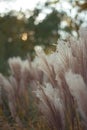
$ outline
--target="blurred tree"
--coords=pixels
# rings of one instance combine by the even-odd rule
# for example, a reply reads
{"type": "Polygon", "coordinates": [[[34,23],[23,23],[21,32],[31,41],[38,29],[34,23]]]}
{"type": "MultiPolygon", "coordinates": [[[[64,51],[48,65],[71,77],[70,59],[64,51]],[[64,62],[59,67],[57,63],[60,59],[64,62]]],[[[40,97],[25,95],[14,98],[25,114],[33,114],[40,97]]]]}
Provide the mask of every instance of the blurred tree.
{"type": "Polygon", "coordinates": [[[36,44],[38,43],[39,45],[42,44],[46,46],[47,45],[52,44],[57,42],[59,36],[58,31],[58,29],[60,25],[61,19],[60,15],[57,11],[57,10],[54,9],[49,15],[47,15],[45,19],[36,26],[35,30],[36,36],[35,34],[36,44]]]}
{"type": "MultiPolygon", "coordinates": [[[[0,71],[3,72],[4,72],[7,65],[6,62],[9,57],[16,56],[20,56],[24,58],[29,52],[31,56],[32,56],[34,52],[33,49],[35,45],[39,45],[43,46],[48,49],[47,50],[51,47],[52,49],[52,45],[57,43],[59,37],[63,37],[63,36],[61,32],[63,32],[65,36],[66,31],[67,32],[71,34],[74,34],[72,33],[73,31],[78,32],[76,31],[80,28],[79,27],[83,21],[79,22],[77,22],[77,18],[78,14],[76,16],[74,21],[72,17],[73,16],[68,15],[65,10],[58,11],[56,7],[55,9],[56,6],[59,2],[59,0],[48,0],[45,4],[41,6],[42,5],[37,6],[30,15],[30,17],[28,18],[26,18],[24,13],[20,11],[17,16],[15,15],[14,11],[9,12],[9,13],[4,15],[3,17],[1,14],[0,19],[0,71]],[[49,13],[45,13],[45,17],[41,20],[37,21],[37,19],[39,16],[44,10],[44,13],[46,9],[50,9],[49,13]],[[62,24],[63,22],[67,23],[63,28],[62,24]]],[[[78,1],[77,3],[76,0],[74,5],[72,0],[68,1],[72,4],[73,8],[77,7],[81,8],[81,10],[86,9],[86,5],[87,3],[85,0],[82,4],[78,1]],[[82,9],[83,5],[84,5],[85,8],[82,9]]],[[[71,11],[70,9],[69,11],[71,11]]]]}
{"type": "Polygon", "coordinates": [[[76,1],[76,5],[80,8],[79,11],[82,11],[87,10],[87,1],[85,0],[83,0],[83,3],[81,3],[78,1],[76,1]]]}

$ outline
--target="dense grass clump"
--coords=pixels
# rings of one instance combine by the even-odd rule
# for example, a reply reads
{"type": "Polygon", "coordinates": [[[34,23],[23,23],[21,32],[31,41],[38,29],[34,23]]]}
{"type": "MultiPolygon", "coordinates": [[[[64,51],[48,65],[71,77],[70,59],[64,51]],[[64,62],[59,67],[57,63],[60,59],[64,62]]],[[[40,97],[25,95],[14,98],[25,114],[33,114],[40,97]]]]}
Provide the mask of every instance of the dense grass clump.
{"type": "Polygon", "coordinates": [[[67,41],[59,41],[57,47],[56,46],[56,51],[50,54],[46,55],[42,48],[39,46],[35,46],[36,56],[35,58],[32,62],[29,58],[25,60],[21,60],[21,58],[19,57],[10,58],[8,62],[10,67],[10,74],[7,78],[1,74],[0,75],[0,112],[1,116],[0,117],[1,126],[4,130],[3,126],[9,129],[9,130],[14,128],[20,130],[18,129],[31,130],[86,130],[87,128],[87,30],[82,28],[79,31],[80,36],[78,40],[74,38],[70,37],[67,38],[67,41]]]}

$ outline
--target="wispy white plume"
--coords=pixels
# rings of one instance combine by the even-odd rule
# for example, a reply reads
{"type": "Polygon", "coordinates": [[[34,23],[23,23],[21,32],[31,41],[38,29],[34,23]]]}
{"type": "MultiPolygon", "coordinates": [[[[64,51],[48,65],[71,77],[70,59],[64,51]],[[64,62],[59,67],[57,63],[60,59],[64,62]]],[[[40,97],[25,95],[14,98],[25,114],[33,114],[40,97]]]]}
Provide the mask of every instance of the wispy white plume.
{"type": "MultiPolygon", "coordinates": [[[[78,39],[73,38],[70,36],[64,41],[59,40],[56,49],[56,51],[48,55],[46,55],[44,51],[41,47],[37,46],[35,47],[36,55],[37,55],[33,61],[28,60],[22,60],[20,57],[14,58],[9,59],[9,64],[11,72],[11,76],[7,78],[1,75],[0,76],[0,85],[3,89],[4,88],[6,94],[7,94],[10,110],[12,114],[15,109],[15,114],[17,109],[16,107],[19,103],[21,107],[25,112],[28,111],[24,109],[27,104],[28,100],[28,85],[32,87],[38,101],[37,103],[40,110],[48,122],[51,129],[64,130],[83,130],[87,129],[87,76],[87,29],[80,28],[79,32],[79,36],[80,35],[78,39]],[[14,100],[10,99],[13,95],[14,99],[14,100]],[[16,104],[15,100],[16,101],[18,101],[18,104],[16,104]],[[24,99],[22,98],[20,97],[24,97],[24,99]],[[22,105],[20,104],[23,103],[22,105]]],[[[16,118],[18,121],[18,116],[16,118]]]]}

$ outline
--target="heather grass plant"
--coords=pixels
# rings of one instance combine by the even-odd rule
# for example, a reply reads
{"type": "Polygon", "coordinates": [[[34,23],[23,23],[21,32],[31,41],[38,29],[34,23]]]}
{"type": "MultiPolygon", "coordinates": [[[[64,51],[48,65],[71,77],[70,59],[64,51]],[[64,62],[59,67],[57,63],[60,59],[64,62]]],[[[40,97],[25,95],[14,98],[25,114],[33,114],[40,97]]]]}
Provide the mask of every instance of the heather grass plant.
{"type": "Polygon", "coordinates": [[[10,76],[6,77],[1,74],[0,75],[0,104],[5,107],[6,110],[6,104],[8,108],[9,113],[10,112],[11,116],[21,129],[25,129],[26,127],[26,122],[27,124],[27,129],[42,130],[50,129],[51,130],[86,130],[87,128],[87,30],[82,28],[79,31],[79,39],[72,38],[71,36],[68,37],[66,41],[58,41],[58,45],[56,47],[56,51],[50,54],[46,55],[43,49],[39,46],[35,46],[36,56],[35,58],[32,62],[29,58],[25,60],[21,60],[21,58],[19,57],[10,58],[8,61],[10,68],[10,76]],[[35,112],[33,118],[34,119],[35,117],[36,121],[37,122],[32,122],[32,121],[31,117],[33,116],[27,113],[33,113],[36,108],[38,108],[37,114],[35,112]],[[35,106],[30,109],[31,104],[35,106]],[[31,92],[33,97],[31,100],[31,92]],[[35,115],[37,115],[38,116],[36,118],[35,115]],[[48,124],[48,127],[45,125],[48,124]]]}

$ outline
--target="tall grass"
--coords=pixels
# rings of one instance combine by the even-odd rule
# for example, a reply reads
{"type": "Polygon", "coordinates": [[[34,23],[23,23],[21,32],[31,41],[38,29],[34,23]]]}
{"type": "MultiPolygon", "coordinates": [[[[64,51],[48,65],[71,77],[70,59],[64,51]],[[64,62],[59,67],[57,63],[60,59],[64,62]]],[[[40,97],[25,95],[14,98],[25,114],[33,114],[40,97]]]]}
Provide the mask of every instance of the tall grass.
{"type": "MultiPolygon", "coordinates": [[[[36,55],[37,55],[33,61],[29,61],[31,60],[29,58],[23,61],[20,57],[15,58],[10,58],[8,62],[10,67],[10,76],[6,77],[1,74],[0,75],[0,101],[1,105],[7,106],[10,113],[13,118],[20,128],[22,129],[26,128],[24,124],[27,122],[28,126],[29,129],[30,125],[32,129],[38,130],[42,129],[44,130],[48,129],[45,125],[44,121],[47,123],[50,130],[86,130],[87,128],[87,30],[82,28],[79,31],[79,35],[80,35],[79,39],[72,38],[71,36],[67,37],[67,41],[58,41],[58,44],[56,48],[56,51],[48,55],[46,55],[42,48],[38,46],[35,47],[36,55]],[[31,117],[28,113],[34,110],[36,110],[35,107],[37,108],[38,107],[40,114],[37,114],[36,124],[32,123],[31,121],[31,117]],[[33,110],[30,109],[30,101],[36,103],[34,107],[32,107],[33,110]],[[32,95],[34,99],[31,101],[30,98],[29,89],[31,88],[32,95]],[[42,116],[44,120],[43,122],[42,116]],[[36,106],[37,103],[37,107],[36,106]]],[[[33,118],[35,118],[35,114],[33,118]]]]}

